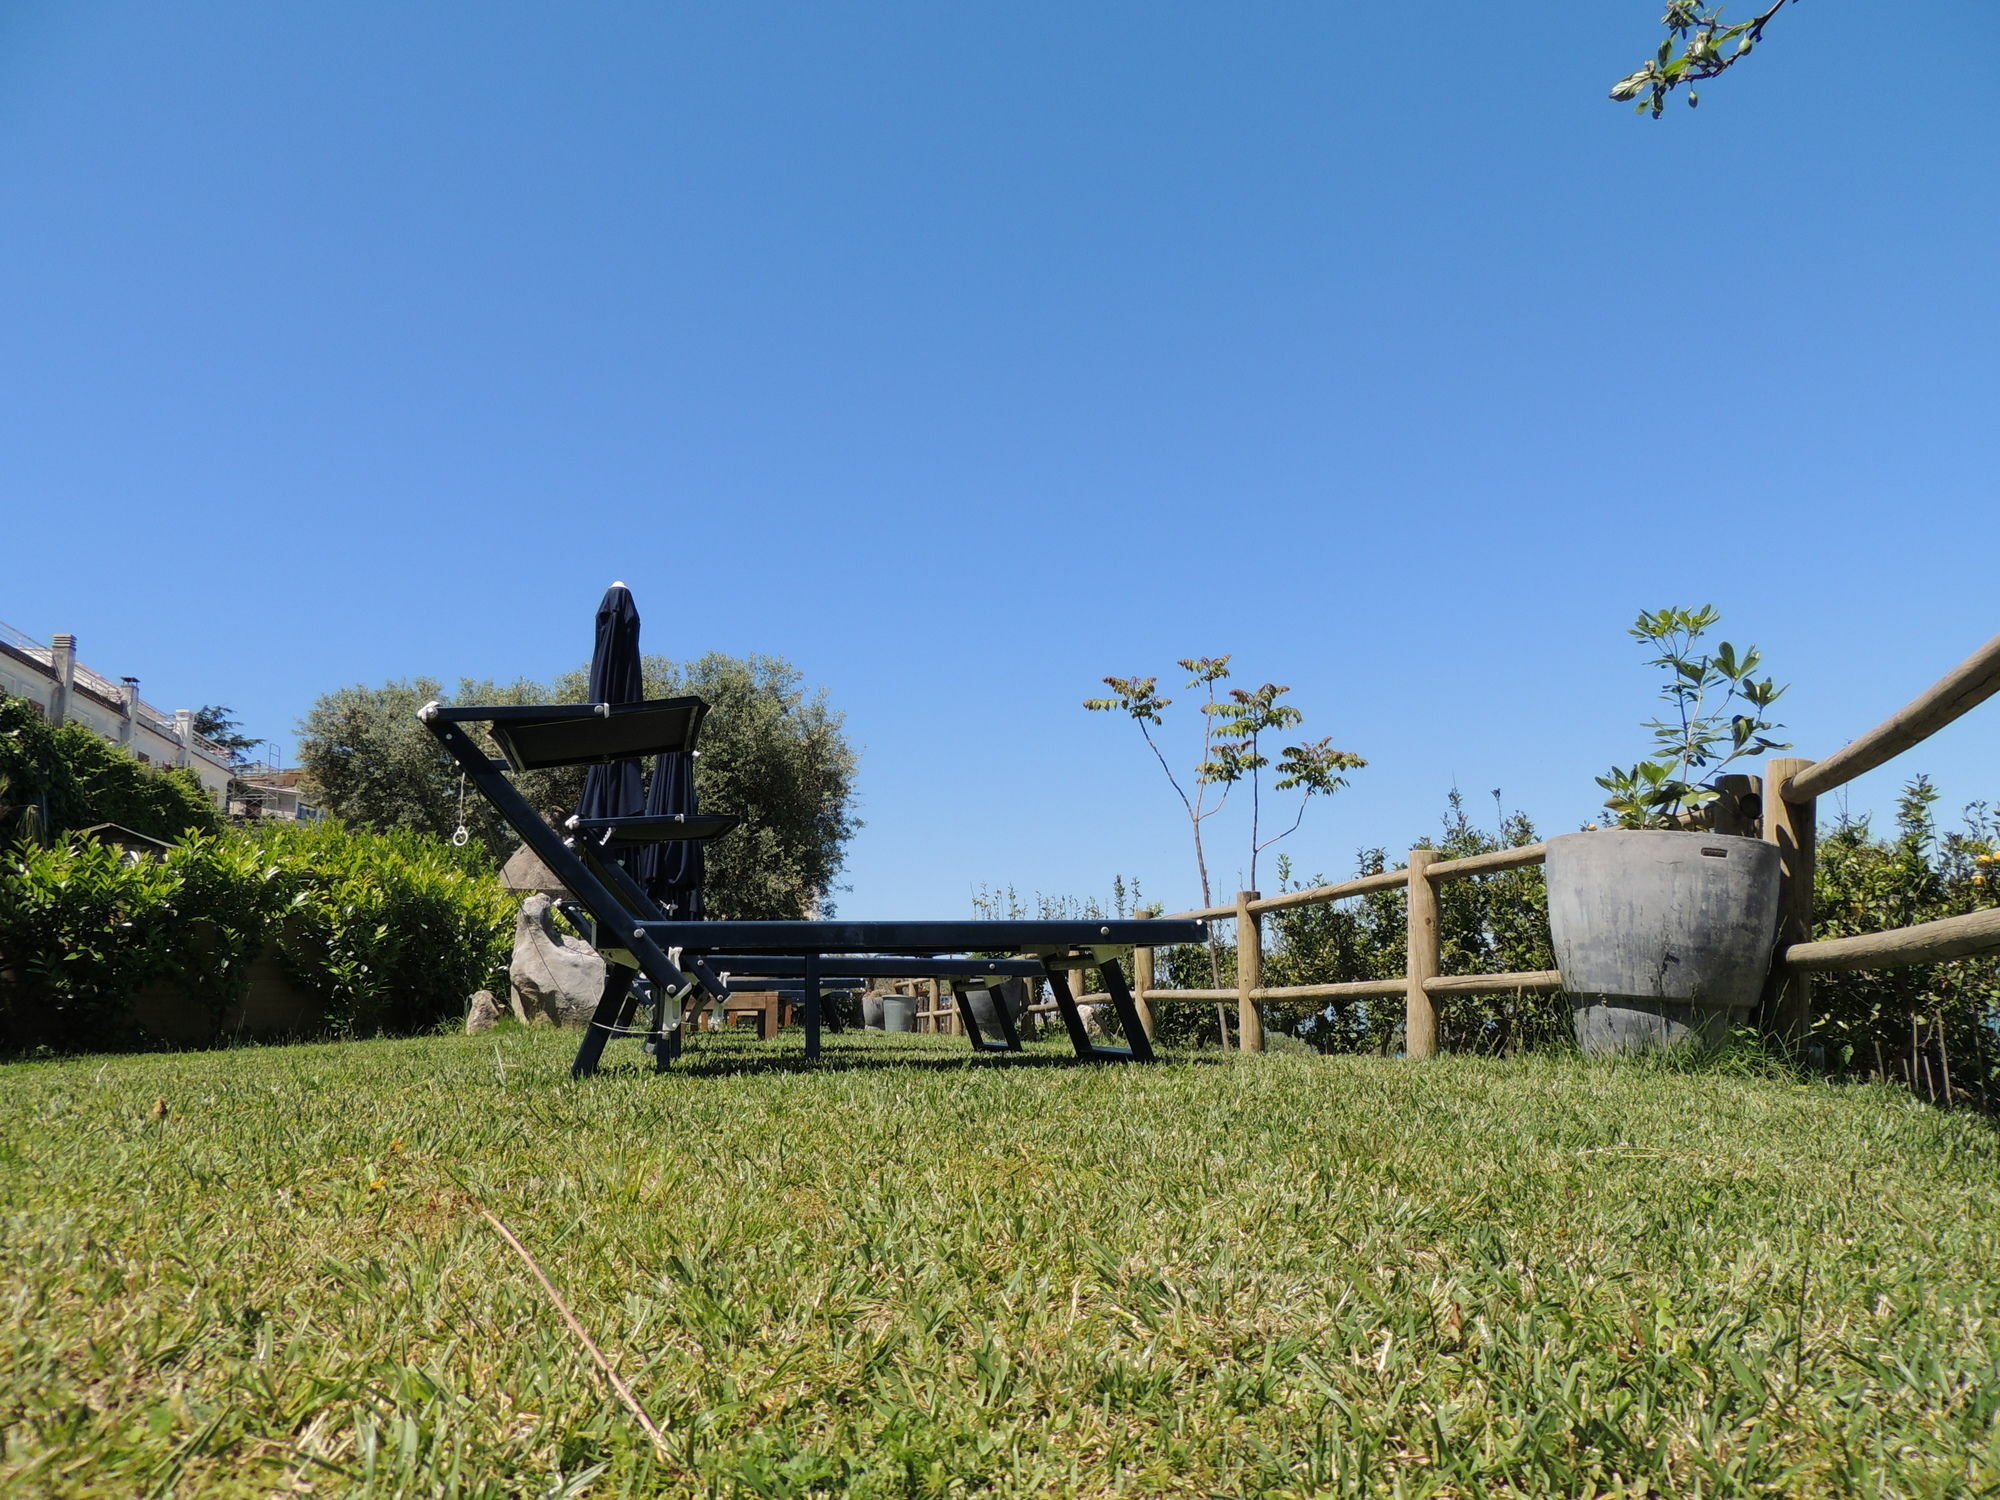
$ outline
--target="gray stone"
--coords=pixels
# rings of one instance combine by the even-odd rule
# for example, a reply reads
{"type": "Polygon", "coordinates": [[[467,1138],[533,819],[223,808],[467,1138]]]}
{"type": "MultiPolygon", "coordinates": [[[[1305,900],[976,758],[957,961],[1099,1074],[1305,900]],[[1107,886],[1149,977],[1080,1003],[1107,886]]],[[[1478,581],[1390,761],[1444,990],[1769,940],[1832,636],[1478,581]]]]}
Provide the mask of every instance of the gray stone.
{"type": "Polygon", "coordinates": [[[523,902],[517,922],[510,978],[513,1013],[527,1025],[587,1026],[603,993],[606,964],[591,946],[580,939],[559,933],[553,927],[551,899],[537,892],[523,902]]]}
{"type": "Polygon", "coordinates": [[[482,989],[471,997],[465,1030],[467,1035],[473,1035],[492,1030],[500,1018],[507,1013],[492,992],[482,989]]]}
{"type": "Polygon", "coordinates": [[[883,1007],[884,991],[869,991],[862,996],[863,1027],[866,1031],[884,1031],[883,1007]]]}
{"type": "Polygon", "coordinates": [[[566,895],[566,890],[536,853],[524,842],[504,865],[499,878],[504,889],[523,892],[538,892],[551,896],[566,895]]]}

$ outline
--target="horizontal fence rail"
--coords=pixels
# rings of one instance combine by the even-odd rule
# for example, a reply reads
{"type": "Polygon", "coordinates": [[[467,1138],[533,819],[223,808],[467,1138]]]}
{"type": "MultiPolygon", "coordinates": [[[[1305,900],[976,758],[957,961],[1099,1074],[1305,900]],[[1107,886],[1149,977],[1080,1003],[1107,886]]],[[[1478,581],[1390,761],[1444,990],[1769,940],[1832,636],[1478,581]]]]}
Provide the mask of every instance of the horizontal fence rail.
{"type": "Polygon", "coordinates": [[[1995,636],[1957,668],[1904,708],[1835,753],[1790,776],[1778,787],[1782,799],[1800,803],[1835,789],[1915,746],[2000,691],[2000,635],[1995,636]]]}
{"type": "MultiPolygon", "coordinates": [[[[1562,987],[1557,971],[1461,975],[1441,975],[1441,937],[1436,922],[1435,887],[1442,882],[1498,874],[1545,863],[1548,844],[1536,843],[1450,860],[1439,859],[1432,848],[1413,850],[1408,865],[1329,884],[1269,896],[1243,891],[1235,903],[1172,914],[1175,919],[1236,920],[1239,985],[1231,989],[1162,989],[1151,986],[1152,955],[1142,948],[1136,957],[1140,981],[1134,992],[1148,1021],[1153,1003],[1236,1003],[1238,1010],[1238,1045],[1245,1050],[1262,1050],[1261,1003],[1404,998],[1406,1051],[1411,1057],[1428,1057],[1435,1051],[1436,1019],[1433,996],[1554,992],[1562,987]],[[1401,977],[1290,986],[1262,985],[1263,915],[1331,902],[1385,890],[1411,890],[1413,874],[1420,874],[1422,884],[1414,888],[1429,898],[1414,902],[1405,975],[1401,977]]],[[[1098,1002],[1109,997],[1092,995],[1082,999],[1098,1002]]]]}
{"type": "Polygon", "coordinates": [[[1938,962],[2000,951],[2000,906],[1911,926],[1874,933],[1790,945],[1779,955],[1779,961],[1786,970],[1800,973],[1866,969],[1938,962]]]}

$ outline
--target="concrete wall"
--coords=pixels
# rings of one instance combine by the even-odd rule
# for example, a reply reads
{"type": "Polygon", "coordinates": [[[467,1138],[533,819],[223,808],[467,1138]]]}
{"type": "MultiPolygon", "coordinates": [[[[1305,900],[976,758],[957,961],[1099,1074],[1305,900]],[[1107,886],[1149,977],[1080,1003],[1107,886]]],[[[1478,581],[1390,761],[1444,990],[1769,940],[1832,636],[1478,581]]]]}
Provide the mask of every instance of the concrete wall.
{"type": "Polygon", "coordinates": [[[16,648],[0,642],[0,691],[28,699],[41,705],[45,713],[51,708],[54,689],[53,676],[46,665],[31,659],[16,648]]]}

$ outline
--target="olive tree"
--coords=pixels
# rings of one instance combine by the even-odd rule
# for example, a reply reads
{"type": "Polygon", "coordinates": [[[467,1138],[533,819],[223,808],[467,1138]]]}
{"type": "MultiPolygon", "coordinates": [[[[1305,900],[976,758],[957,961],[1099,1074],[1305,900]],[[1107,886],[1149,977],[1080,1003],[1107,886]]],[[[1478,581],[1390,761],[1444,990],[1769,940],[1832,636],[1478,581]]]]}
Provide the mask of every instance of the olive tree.
{"type": "MultiPolygon", "coordinates": [[[[731,657],[714,652],[685,664],[650,655],[643,662],[648,696],[699,695],[711,704],[695,769],[703,808],[742,816],[739,828],[708,846],[706,894],[715,916],[742,919],[782,919],[829,913],[847,841],[861,824],[851,811],[857,758],[842,731],[842,716],[786,661],[772,656],[731,657]]],[[[399,679],[376,687],[352,686],[321,695],[300,725],[299,758],[326,812],[357,827],[407,828],[445,839],[461,828],[498,863],[514,850],[518,838],[461,778],[458,769],[415,716],[430,699],[490,705],[586,701],[588,669],[580,668],[547,685],[524,679],[507,684],[462,679],[449,695],[436,678],[399,679]]],[[[524,773],[516,782],[530,802],[546,813],[573,811],[581,795],[582,767],[524,773]]]]}

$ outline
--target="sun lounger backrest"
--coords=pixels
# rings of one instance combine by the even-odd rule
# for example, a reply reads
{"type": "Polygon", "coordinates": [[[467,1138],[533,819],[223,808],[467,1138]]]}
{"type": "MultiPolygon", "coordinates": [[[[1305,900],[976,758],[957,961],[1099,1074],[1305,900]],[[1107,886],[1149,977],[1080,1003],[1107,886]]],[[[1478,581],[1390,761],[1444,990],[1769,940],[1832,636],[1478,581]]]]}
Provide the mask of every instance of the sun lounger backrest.
{"type": "Polygon", "coordinates": [[[435,707],[432,718],[438,722],[477,722],[485,724],[511,770],[524,770],[605,763],[694,748],[708,704],[693,696],[624,704],[568,704],[523,706],[435,707]]]}

